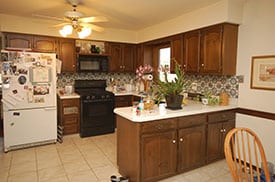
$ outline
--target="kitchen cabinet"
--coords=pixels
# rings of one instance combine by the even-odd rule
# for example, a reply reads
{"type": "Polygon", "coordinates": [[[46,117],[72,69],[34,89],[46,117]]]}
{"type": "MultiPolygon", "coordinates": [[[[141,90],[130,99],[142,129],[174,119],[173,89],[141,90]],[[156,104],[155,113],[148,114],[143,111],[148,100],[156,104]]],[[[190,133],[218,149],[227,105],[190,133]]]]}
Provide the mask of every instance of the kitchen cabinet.
{"type": "Polygon", "coordinates": [[[134,72],[136,61],[136,46],[133,44],[114,43],[109,43],[108,47],[110,56],[110,63],[109,61],[110,72],[134,72]]]}
{"type": "Polygon", "coordinates": [[[132,106],[132,95],[125,95],[121,96],[115,96],[115,107],[123,107],[132,106]]]}
{"type": "Polygon", "coordinates": [[[63,133],[64,135],[69,134],[79,133],[80,121],[80,100],[79,98],[65,99],[61,99],[59,96],[58,98],[58,125],[62,127],[63,129],[63,133]]]}
{"type": "Polygon", "coordinates": [[[5,33],[6,45],[4,46],[12,48],[17,48],[32,49],[32,51],[42,52],[51,53],[56,53],[57,51],[57,39],[53,37],[43,36],[38,36],[25,34],[11,33],[5,33]]]}
{"type": "Polygon", "coordinates": [[[173,131],[168,131],[157,133],[142,135],[141,142],[141,166],[142,181],[156,181],[159,179],[175,174],[176,170],[177,152],[177,146],[175,138],[176,138],[176,132],[172,130],[173,131]]]}
{"type": "Polygon", "coordinates": [[[216,160],[224,158],[224,142],[226,135],[229,131],[235,127],[235,112],[231,111],[226,111],[222,112],[219,112],[211,114],[208,115],[208,125],[207,146],[207,163],[212,162],[216,160]]]}
{"type": "Polygon", "coordinates": [[[204,165],[206,161],[206,154],[205,150],[206,146],[206,133],[207,115],[205,114],[200,114],[198,115],[188,116],[184,117],[180,117],[178,120],[178,124],[179,128],[178,133],[178,143],[179,141],[178,152],[178,172],[183,172],[204,165]]]}
{"type": "Polygon", "coordinates": [[[76,54],[75,41],[74,39],[60,38],[58,42],[59,43],[58,46],[59,47],[58,52],[58,58],[62,61],[62,65],[61,72],[64,73],[75,73],[76,71],[76,54]]]}
{"type": "Polygon", "coordinates": [[[182,65],[182,37],[183,36],[179,35],[172,38],[171,43],[171,59],[172,57],[170,64],[170,71],[173,72],[174,72],[175,64],[174,60],[176,60],[178,64],[182,65]]]}
{"type": "Polygon", "coordinates": [[[196,31],[192,31],[184,34],[184,43],[183,50],[184,60],[183,58],[184,64],[183,62],[183,67],[186,73],[193,73],[195,74],[199,72],[199,61],[200,41],[200,33],[197,29],[196,31]]]}
{"type": "Polygon", "coordinates": [[[119,115],[116,115],[117,127],[117,161],[119,172],[121,175],[130,177],[131,181],[143,182],[150,181],[155,181],[193,169],[223,158],[223,143],[226,133],[235,126],[235,114],[234,110],[226,110],[228,111],[223,111],[179,117],[157,120],[144,122],[133,122],[119,115]],[[219,134],[215,135],[218,129],[219,129],[219,134]]]}
{"type": "Polygon", "coordinates": [[[223,75],[236,75],[236,65],[237,47],[238,25],[226,23],[221,24],[215,25],[190,32],[184,33],[184,45],[183,49],[184,59],[183,67],[184,67],[187,73],[198,73],[202,74],[223,75]]]}
{"type": "Polygon", "coordinates": [[[40,52],[57,53],[57,47],[58,47],[57,43],[57,39],[53,37],[39,36],[33,36],[33,50],[39,52],[40,52]]]}

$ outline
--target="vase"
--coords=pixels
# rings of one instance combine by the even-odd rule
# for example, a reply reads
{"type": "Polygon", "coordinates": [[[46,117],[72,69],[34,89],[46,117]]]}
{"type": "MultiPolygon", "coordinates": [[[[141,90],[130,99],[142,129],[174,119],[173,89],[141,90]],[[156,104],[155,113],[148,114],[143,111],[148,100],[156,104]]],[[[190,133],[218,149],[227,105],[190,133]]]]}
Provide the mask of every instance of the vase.
{"type": "Polygon", "coordinates": [[[182,105],[183,95],[167,95],[165,98],[168,110],[169,109],[175,110],[179,109],[182,109],[182,105]]]}

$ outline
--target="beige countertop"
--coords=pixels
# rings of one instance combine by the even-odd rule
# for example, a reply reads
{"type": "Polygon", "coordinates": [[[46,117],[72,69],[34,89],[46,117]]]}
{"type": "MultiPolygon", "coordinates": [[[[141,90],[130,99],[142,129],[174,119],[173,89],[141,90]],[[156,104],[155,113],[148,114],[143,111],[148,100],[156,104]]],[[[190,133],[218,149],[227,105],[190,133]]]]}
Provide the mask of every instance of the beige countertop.
{"type": "Polygon", "coordinates": [[[80,98],[80,95],[76,93],[68,94],[60,94],[58,91],[57,93],[58,97],[61,99],[67,99],[80,98]]]}
{"type": "Polygon", "coordinates": [[[229,105],[225,106],[221,106],[217,105],[215,106],[211,106],[203,105],[201,102],[191,101],[188,100],[186,105],[182,105],[182,109],[176,110],[174,110],[166,109],[166,111],[160,113],[157,105],[155,105],[153,110],[151,111],[147,111],[143,110],[140,115],[137,115],[135,111],[133,111],[132,107],[125,107],[115,108],[114,110],[115,114],[117,114],[125,118],[134,122],[143,122],[155,120],[166,119],[176,117],[186,116],[190,115],[199,114],[218,111],[228,110],[237,108],[237,101],[232,101],[229,105]]]}

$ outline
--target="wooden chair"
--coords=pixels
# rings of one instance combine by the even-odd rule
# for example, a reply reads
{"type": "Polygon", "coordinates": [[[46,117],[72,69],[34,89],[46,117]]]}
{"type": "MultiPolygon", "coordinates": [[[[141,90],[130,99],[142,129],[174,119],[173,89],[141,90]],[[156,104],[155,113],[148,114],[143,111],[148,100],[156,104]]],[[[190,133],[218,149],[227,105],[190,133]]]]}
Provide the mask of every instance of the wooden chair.
{"type": "Polygon", "coordinates": [[[235,182],[239,182],[246,181],[254,182],[254,179],[257,178],[256,182],[261,182],[261,171],[261,167],[263,168],[266,182],[270,182],[270,175],[263,147],[260,140],[256,134],[252,130],[245,128],[233,128],[226,136],[224,146],[225,155],[228,166],[235,182]]]}

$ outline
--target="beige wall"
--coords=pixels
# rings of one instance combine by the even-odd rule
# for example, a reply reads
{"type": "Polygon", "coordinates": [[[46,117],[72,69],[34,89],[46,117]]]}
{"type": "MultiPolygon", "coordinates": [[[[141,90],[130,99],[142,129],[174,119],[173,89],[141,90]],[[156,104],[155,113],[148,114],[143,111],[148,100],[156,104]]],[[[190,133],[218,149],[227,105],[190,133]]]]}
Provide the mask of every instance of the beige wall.
{"type": "MultiPolygon", "coordinates": [[[[244,75],[244,83],[239,85],[239,97],[238,101],[240,107],[268,112],[275,113],[275,91],[260,90],[254,89],[250,89],[251,65],[251,57],[261,55],[275,55],[275,38],[274,34],[275,26],[275,13],[274,9],[275,5],[275,0],[263,0],[259,1],[255,0],[247,0],[244,5],[243,18],[243,22],[239,28],[238,50],[237,65],[237,75],[244,75]]],[[[274,143],[275,133],[275,121],[252,117],[246,115],[238,114],[237,117],[237,126],[243,126],[251,128],[259,135],[262,141],[268,158],[271,162],[275,163],[275,147],[274,143]]]]}

